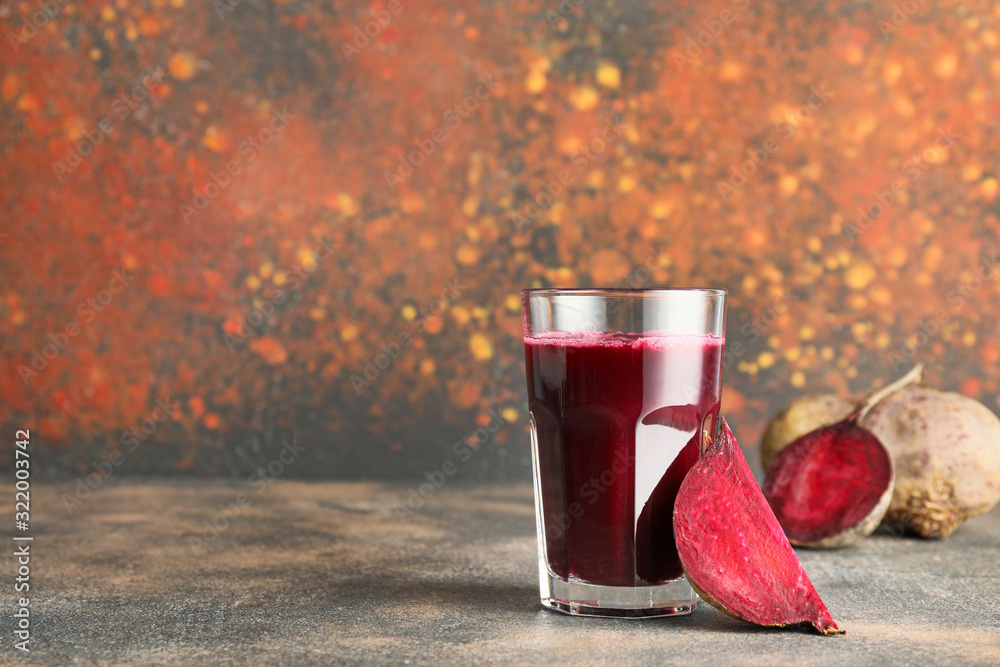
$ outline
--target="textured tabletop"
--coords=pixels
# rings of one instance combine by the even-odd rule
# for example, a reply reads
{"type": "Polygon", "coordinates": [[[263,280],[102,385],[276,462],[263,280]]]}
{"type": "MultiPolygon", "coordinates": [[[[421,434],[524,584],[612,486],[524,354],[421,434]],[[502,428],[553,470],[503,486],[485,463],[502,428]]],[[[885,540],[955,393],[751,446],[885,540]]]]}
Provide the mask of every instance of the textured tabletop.
{"type": "MultiPolygon", "coordinates": [[[[968,522],[948,539],[932,543],[883,535],[835,552],[799,551],[804,566],[846,636],[825,638],[804,631],[757,628],[728,617],[703,603],[688,617],[650,620],[578,619],[543,610],[538,603],[532,497],[528,486],[443,487],[419,511],[400,519],[393,506],[406,502],[410,486],[359,483],[274,483],[266,487],[255,484],[161,481],[104,485],[69,512],[62,494],[72,486],[38,485],[32,488],[31,655],[4,647],[0,664],[399,664],[422,665],[515,664],[689,664],[720,659],[739,664],[1000,664],[1000,510],[968,522]]],[[[4,581],[14,580],[13,547],[4,550],[4,581]]],[[[13,587],[5,587],[4,609],[13,608],[13,587]]]]}

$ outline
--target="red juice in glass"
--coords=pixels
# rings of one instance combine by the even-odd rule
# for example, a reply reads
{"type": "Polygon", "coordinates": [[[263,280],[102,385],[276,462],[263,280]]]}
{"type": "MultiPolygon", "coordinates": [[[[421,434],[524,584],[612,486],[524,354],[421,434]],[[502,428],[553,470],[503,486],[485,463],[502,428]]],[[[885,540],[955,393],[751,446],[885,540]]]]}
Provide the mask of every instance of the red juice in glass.
{"type": "Polygon", "coordinates": [[[684,475],[697,457],[698,436],[704,428],[713,434],[720,403],[723,338],[715,335],[650,331],[639,334],[549,332],[524,337],[530,413],[533,421],[540,519],[539,535],[548,569],[560,579],[604,586],[655,586],[679,579],[683,575],[673,540],[672,515],[674,498],[684,475]]]}

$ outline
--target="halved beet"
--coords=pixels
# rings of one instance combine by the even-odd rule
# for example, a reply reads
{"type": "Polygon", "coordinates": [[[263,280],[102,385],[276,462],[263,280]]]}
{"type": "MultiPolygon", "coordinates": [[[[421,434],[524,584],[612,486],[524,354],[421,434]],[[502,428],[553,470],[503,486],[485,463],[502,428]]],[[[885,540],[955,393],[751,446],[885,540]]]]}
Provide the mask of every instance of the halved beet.
{"type": "Polygon", "coordinates": [[[775,627],[808,622],[824,635],[842,634],[813,587],[751,473],[731,431],[723,418],[721,434],[692,467],[679,490],[674,507],[674,532],[679,556],[688,580],[703,599],[726,613],[756,624],[775,627]]]}
{"type": "Polygon", "coordinates": [[[893,464],[889,452],[873,434],[857,425],[856,412],[845,421],[818,429],[799,438],[778,453],[768,471],[763,487],[763,493],[791,543],[800,546],[831,548],[845,546],[873,532],[884,517],[892,496],[894,477],[893,464]]]}

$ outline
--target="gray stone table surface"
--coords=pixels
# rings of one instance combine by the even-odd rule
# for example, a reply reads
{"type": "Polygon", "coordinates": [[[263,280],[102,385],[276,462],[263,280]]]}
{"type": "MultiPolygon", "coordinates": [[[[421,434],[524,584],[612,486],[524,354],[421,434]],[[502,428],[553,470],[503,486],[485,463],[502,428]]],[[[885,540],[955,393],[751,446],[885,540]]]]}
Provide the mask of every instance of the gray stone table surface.
{"type": "MultiPolygon", "coordinates": [[[[443,487],[417,513],[400,522],[393,510],[412,487],[369,483],[274,483],[266,487],[233,483],[162,481],[109,483],[69,511],[60,496],[73,486],[36,484],[32,487],[31,653],[12,650],[13,630],[5,631],[0,664],[203,665],[407,664],[411,665],[576,664],[613,665],[708,664],[1000,664],[1000,510],[971,520],[948,539],[932,542],[882,535],[838,551],[798,551],[804,567],[847,635],[827,638],[796,629],[759,628],[728,617],[704,603],[690,616],[647,620],[580,619],[541,609],[538,600],[532,495],[529,486],[443,487]]],[[[14,562],[12,530],[5,530],[3,616],[12,626],[14,562]]],[[[13,506],[13,488],[0,486],[13,506]]]]}

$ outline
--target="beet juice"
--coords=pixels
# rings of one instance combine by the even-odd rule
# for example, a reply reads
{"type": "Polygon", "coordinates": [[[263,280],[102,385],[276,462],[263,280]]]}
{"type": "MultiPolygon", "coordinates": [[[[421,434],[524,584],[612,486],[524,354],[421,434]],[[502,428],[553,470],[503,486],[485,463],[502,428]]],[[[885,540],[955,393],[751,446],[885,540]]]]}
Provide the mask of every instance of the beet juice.
{"type": "Polygon", "coordinates": [[[551,573],[562,579],[611,586],[656,585],[679,579],[683,575],[673,541],[672,516],[674,498],[684,475],[698,456],[698,436],[704,428],[713,431],[720,401],[723,339],[717,336],[660,332],[637,334],[575,333],[551,332],[525,338],[526,368],[537,468],[545,559],[551,573]]]}

